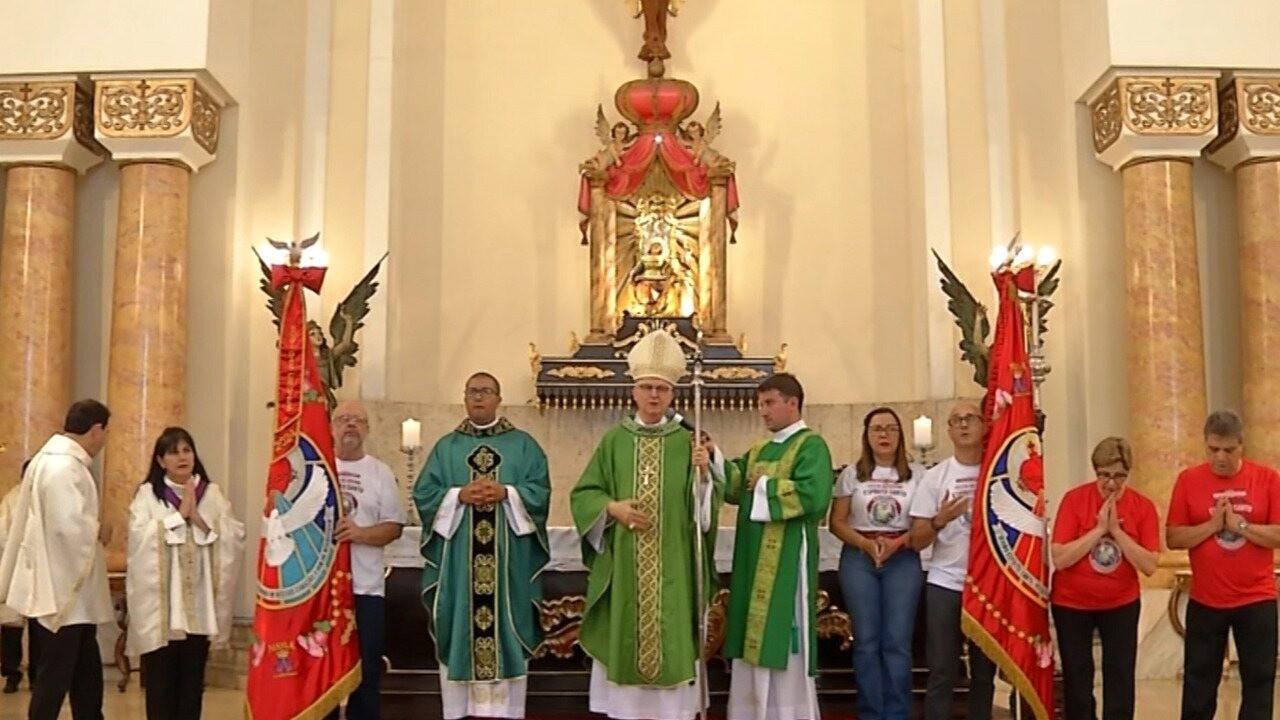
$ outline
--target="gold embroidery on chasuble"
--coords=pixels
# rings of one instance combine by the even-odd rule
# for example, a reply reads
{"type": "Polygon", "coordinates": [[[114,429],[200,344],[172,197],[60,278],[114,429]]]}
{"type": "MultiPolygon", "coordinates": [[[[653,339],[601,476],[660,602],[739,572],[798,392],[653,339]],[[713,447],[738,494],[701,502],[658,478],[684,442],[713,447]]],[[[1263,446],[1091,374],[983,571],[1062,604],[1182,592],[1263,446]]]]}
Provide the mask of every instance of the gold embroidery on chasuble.
{"type": "Polygon", "coordinates": [[[636,585],[637,595],[637,670],[644,679],[654,681],[660,676],[662,666],[661,645],[661,551],[661,489],[663,478],[663,437],[641,437],[636,438],[636,477],[635,498],[640,509],[652,522],[647,530],[635,532],[636,585]]]}
{"type": "MultiPolygon", "coordinates": [[[[786,521],[771,521],[764,523],[749,600],[742,659],[759,666],[763,645],[766,625],[786,530],[786,521]]],[[[759,454],[769,441],[764,441],[753,447],[748,456],[750,485],[753,490],[761,477],[780,478],[790,478],[800,448],[808,433],[802,430],[780,458],[774,461],[759,461],[759,454]]],[[[802,557],[800,572],[807,572],[806,559],[802,557]]]]}
{"type": "MultiPolygon", "coordinates": [[[[477,680],[493,680],[499,673],[497,647],[497,603],[499,559],[497,555],[497,528],[498,522],[497,503],[470,506],[471,606],[471,638],[473,678],[477,680]]],[[[485,444],[479,444],[469,453],[466,460],[469,469],[470,481],[485,480],[497,482],[502,458],[493,448],[485,444]]]]}

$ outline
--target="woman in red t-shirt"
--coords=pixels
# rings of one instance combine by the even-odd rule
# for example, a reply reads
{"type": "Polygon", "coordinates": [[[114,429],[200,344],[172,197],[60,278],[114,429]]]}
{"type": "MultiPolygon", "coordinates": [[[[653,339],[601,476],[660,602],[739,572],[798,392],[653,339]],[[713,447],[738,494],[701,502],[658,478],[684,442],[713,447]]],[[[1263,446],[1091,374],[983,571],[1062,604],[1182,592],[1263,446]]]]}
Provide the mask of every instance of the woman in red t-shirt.
{"type": "Polygon", "coordinates": [[[1111,436],[1098,443],[1091,457],[1096,479],[1069,490],[1062,499],[1053,525],[1051,552],[1054,569],[1051,602],[1062,663],[1066,720],[1097,719],[1093,688],[1094,681],[1093,640],[1095,629],[1102,640],[1103,720],[1131,720],[1134,716],[1134,685],[1140,598],[1139,571],[1149,576],[1156,568],[1159,541],[1158,514],[1152,500],[1125,486],[1132,466],[1132,449],[1125,439],[1111,436]]]}

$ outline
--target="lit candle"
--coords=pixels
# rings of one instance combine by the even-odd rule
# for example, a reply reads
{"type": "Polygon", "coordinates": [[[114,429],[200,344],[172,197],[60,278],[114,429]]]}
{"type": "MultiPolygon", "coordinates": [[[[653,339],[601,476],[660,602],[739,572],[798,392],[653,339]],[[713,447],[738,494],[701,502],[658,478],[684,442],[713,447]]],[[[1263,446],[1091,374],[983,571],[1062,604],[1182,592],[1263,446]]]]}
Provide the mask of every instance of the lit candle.
{"type": "Polygon", "coordinates": [[[421,424],[417,419],[410,418],[402,421],[402,448],[406,450],[416,449],[421,447],[421,424]]]}
{"type": "Polygon", "coordinates": [[[1003,246],[995,246],[992,250],[989,260],[991,266],[993,270],[997,270],[1007,262],[1009,258],[1009,251],[1003,246]]]}
{"type": "Polygon", "coordinates": [[[933,445],[933,438],[932,419],[926,416],[922,415],[913,420],[913,427],[914,445],[918,448],[931,448],[933,445]]]}

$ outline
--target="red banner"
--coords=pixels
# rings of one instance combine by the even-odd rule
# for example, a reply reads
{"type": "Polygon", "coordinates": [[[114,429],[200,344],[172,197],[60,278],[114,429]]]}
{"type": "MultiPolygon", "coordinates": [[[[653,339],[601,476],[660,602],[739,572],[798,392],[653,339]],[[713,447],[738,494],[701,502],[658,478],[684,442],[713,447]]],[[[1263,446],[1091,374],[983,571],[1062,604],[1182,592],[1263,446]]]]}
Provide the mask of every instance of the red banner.
{"type": "Polygon", "coordinates": [[[277,386],[277,415],[271,464],[268,473],[258,564],[258,585],[246,698],[248,719],[255,720],[309,720],[322,718],[359,684],[361,672],[355,621],[349,544],[335,541],[336,525],[343,513],[325,396],[306,328],[303,288],[318,291],[323,280],[323,268],[273,267],[273,284],[284,291],[281,313],[277,386]]]}
{"type": "Polygon", "coordinates": [[[1044,469],[1041,440],[1037,430],[1023,314],[1014,273],[1004,269],[994,275],[999,301],[994,341],[990,357],[987,392],[983,410],[989,426],[982,468],[973,503],[973,523],[968,571],[963,596],[962,624],[965,634],[993,660],[1040,720],[1053,717],[1053,649],[1049,629],[1047,537],[1044,495],[1044,469]]]}

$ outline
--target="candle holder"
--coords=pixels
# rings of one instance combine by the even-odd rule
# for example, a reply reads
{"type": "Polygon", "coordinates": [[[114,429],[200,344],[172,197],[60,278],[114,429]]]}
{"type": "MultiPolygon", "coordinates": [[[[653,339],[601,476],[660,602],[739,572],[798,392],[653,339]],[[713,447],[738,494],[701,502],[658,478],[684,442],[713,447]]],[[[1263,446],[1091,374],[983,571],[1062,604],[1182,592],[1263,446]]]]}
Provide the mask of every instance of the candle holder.
{"type": "Polygon", "coordinates": [[[930,452],[936,447],[932,445],[916,445],[915,447],[920,463],[927,469],[934,467],[937,463],[930,458],[930,452]]]}
{"type": "Polygon", "coordinates": [[[407,517],[411,525],[420,526],[422,523],[413,500],[413,488],[417,478],[419,469],[419,460],[423,449],[421,441],[421,423],[413,418],[408,418],[402,422],[402,436],[399,451],[406,456],[407,471],[406,478],[402,491],[407,517]]]}
{"type": "Polygon", "coordinates": [[[407,467],[406,478],[402,488],[402,499],[405,505],[409,525],[420,526],[421,520],[417,513],[416,506],[413,500],[413,488],[417,478],[419,458],[423,449],[420,445],[407,447],[402,446],[399,451],[406,456],[406,463],[407,467]]]}
{"type": "Polygon", "coordinates": [[[931,418],[925,415],[920,415],[912,421],[912,445],[916,450],[922,464],[927,468],[932,467],[935,463],[929,459],[929,454],[935,447],[933,432],[933,422],[931,418]]]}

